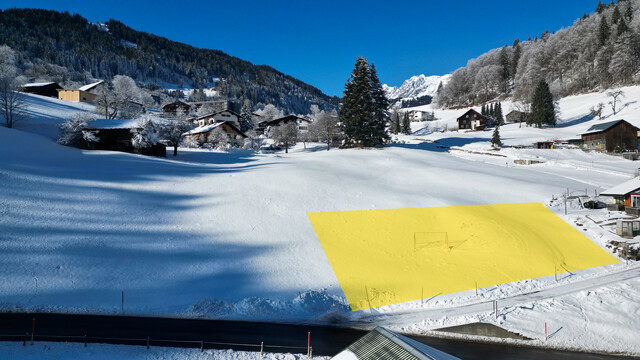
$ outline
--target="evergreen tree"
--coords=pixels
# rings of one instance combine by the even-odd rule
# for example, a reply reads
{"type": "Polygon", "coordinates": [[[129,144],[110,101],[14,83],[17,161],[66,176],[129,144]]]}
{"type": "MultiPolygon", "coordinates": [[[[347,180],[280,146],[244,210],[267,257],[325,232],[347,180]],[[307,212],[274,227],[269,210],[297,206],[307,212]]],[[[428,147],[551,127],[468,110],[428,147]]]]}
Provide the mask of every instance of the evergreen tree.
{"type": "Polygon", "coordinates": [[[599,15],[600,14],[606,9],[606,5],[601,1],[599,1],[597,7],[596,6],[596,11],[599,15]]]}
{"type": "Polygon", "coordinates": [[[399,112],[395,108],[392,113],[391,122],[391,132],[394,134],[398,134],[400,131],[401,126],[400,125],[400,119],[399,112]]]}
{"type": "Polygon", "coordinates": [[[491,103],[490,106],[488,113],[489,117],[494,117],[495,110],[494,109],[494,103],[491,103]]]}
{"type": "Polygon", "coordinates": [[[549,125],[555,126],[556,122],[556,112],[554,100],[546,80],[540,80],[534,93],[531,105],[531,112],[527,119],[527,124],[534,124],[539,128],[546,124],[549,125]]]}
{"type": "Polygon", "coordinates": [[[385,115],[387,111],[388,101],[384,96],[384,92],[379,93],[381,86],[377,76],[373,77],[371,69],[366,59],[359,56],[355,64],[354,69],[345,86],[344,95],[342,99],[343,106],[340,110],[340,117],[342,121],[342,128],[344,135],[345,144],[361,146],[381,146],[389,139],[385,131],[386,119],[385,115]],[[383,108],[375,108],[379,107],[386,106],[383,108]]]}
{"type": "Polygon", "coordinates": [[[627,4],[627,6],[625,12],[625,18],[628,20],[626,21],[631,21],[633,18],[633,11],[631,7],[631,4],[627,4]]]}
{"type": "Polygon", "coordinates": [[[625,19],[620,19],[620,20],[617,27],[617,36],[619,36],[628,31],[629,29],[629,28],[624,20],[625,19]]]}
{"type": "Polygon", "coordinates": [[[481,114],[484,116],[488,115],[486,113],[486,104],[483,104],[481,108],[481,114]]]}
{"type": "Polygon", "coordinates": [[[500,126],[498,125],[497,125],[494,130],[492,137],[490,141],[492,145],[494,148],[498,148],[504,144],[501,141],[499,130],[500,126]]]}
{"type": "Polygon", "coordinates": [[[378,77],[376,68],[374,63],[371,63],[370,67],[371,79],[371,94],[373,105],[373,122],[371,125],[373,133],[380,137],[383,142],[389,139],[388,135],[386,132],[386,125],[389,120],[389,111],[388,111],[390,104],[387,98],[381,82],[378,77]]]}
{"type": "Polygon", "coordinates": [[[251,101],[247,99],[243,103],[242,107],[239,122],[241,132],[246,132],[254,128],[254,125],[251,112],[251,101]]]}
{"type": "Polygon", "coordinates": [[[495,113],[495,118],[498,127],[504,124],[504,118],[502,112],[501,103],[497,103],[495,113]]]}
{"type": "Polygon", "coordinates": [[[511,65],[510,74],[512,78],[515,78],[519,61],[520,59],[522,50],[518,39],[517,38],[512,47],[513,49],[511,61],[511,65]]]}
{"type": "Polygon", "coordinates": [[[620,12],[619,7],[615,7],[611,18],[612,24],[617,24],[617,23],[622,17],[620,12]]]}
{"type": "Polygon", "coordinates": [[[601,47],[605,45],[606,45],[607,41],[609,38],[610,33],[610,29],[605,17],[602,17],[599,28],[598,38],[598,42],[601,47]]]}
{"type": "Polygon", "coordinates": [[[412,133],[410,125],[410,121],[409,117],[408,112],[405,112],[403,116],[402,127],[402,133],[406,135],[411,135],[412,133]]]}

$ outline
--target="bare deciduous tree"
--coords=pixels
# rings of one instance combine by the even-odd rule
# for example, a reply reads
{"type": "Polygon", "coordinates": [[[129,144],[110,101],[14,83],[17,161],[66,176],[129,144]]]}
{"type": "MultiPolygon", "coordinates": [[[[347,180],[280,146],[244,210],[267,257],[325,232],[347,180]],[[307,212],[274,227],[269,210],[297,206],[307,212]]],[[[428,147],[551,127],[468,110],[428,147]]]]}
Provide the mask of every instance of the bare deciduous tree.
{"type": "Polygon", "coordinates": [[[624,91],[620,90],[614,90],[612,91],[607,92],[607,95],[611,97],[613,99],[608,103],[612,106],[613,115],[616,115],[618,109],[617,108],[617,104],[620,98],[621,99],[625,97],[624,91]]]}
{"type": "Polygon", "coordinates": [[[26,116],[27,105],[25,101],[25,95],[18,91],[18,85],[15,77],[9,76],[2,76],[0,79],[0,115],[4,121],[7,128],[13,128],[15,124],[23,120],[26,116]]]}

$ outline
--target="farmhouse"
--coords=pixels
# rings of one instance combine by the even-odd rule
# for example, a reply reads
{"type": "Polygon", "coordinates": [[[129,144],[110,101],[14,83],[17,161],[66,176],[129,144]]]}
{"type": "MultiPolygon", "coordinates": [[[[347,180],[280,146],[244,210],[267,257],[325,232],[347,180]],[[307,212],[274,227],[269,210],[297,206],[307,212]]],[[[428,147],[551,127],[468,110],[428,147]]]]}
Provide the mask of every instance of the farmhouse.
{"type": "Polygon", "coordinates": [[[640,129],[636,127],[624,120],[617,120],[594,125],[588,129],[586,133],[581,134],[584,149],[611,152],[637,151],[638,147],[638,132],[640,129]]]}
{"type": "Polygon", "coordinates": [[[515,110],[510,111],[505,117],[507,123],[513,123],[526,122],[528,113],[524,112],[515,110]]]}
{"type": "Polygon", "coordinates": [[[20,90],[25,93],[29,93],[44,96],[58,98],[58,91],[64,88],[55,82],[45,82],[43,83],[34,83],[24,84],[20,90]]]}
{"type": "Polygon", "coordinates": [[[311,120],[304,118],[299,117],[295,115],[288,115],[283,117],[262,123],[259,124],[259,127],[263,127],[265,129],[265,133],[268,133],[272,127],[284,125],[291,123],[296,123],[300,132],[308,132],[308,127],[311,122],[311,120]]]}
{"type": "Polygon", "coordinates": [[[73,90],[58,89],[58,97],[60,100],[76,102],[84,102],[94,104],[97,97],[95,94],[90,92],[95,90],[99,86],[104,84],[104,81],[101,80],[81,87],[77,89],[73,90]]]}
{"type": "Polygon", "coordinates": [[[435,120],[435,116],[433,112],[422,111],[418,110],[412,110],[407,113],[411,122],[431,121],[435,120]]]}
{"type": "Polygon", "coordinates": [[[212,133],[215,129],[220,128],[227,134],[230,144],[235,147],[240,147],[244,145],[244,140],[247,136],[231,121],[223,121],[221,122],[212,122],[198,127],[184,134],[186,138],[196,140],[199,144],[210,143],[211,141],[211,137],[212,133]]]}
{"type": "Polygon", "coordinates": [[[162,144],[157,144],[147,148],[135,148],[132,143],[133,131],[138,130],[142,130],[136,120],[120,120],[100,119],[89,122],[85,130],[93,132],[99,141],[86,144],[86,148],[92,150],[108,150],[144,154],[142,155],[166,156],[166,146],[162,144]]]}
{"type": "Polygon", "coordinates": [[[230,110],[222,110],[224,111],[219,111],[209,114],[198,117],[195,120],[199,126],[203,126],[215,123],[216,122],[223,122],[227,121],[233,123],[237,127],[239,127],[239,121],[240,115],[230,110]]]}
{"type": "Polygon", "coordinates": [[[179,100],[174,102],[167,104],[163,106],[163,113],[165,114],[176,115],[178,111],[178,109],[181,109],[186,115],[191,110],[191,106],[188,104],[179,100]]]}
{"type": "Polygon", "coordinates": [[[486,122],[487,118],[483,115],[476,111],[472,109],[470,109],[457,119],[458,125],[458,130],[470,130],[475,131],[484,130],[486,126],[486,122]]]}

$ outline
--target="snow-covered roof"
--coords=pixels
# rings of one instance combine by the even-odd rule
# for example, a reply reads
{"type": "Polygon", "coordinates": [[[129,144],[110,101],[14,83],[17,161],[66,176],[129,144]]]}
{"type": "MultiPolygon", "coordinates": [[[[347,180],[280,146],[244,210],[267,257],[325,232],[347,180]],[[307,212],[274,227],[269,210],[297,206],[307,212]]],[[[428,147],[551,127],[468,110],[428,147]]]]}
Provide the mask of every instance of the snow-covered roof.
{"type": "Polygon", "coordinates": [[[42,82],[40,83],[32,83],[24,84],[23,87],[38,87],[45,86],[53,84],[55,84],[55,82],[42,82]]]}
{"type": "Polygon", "coordinates": [[[640,189],[640,176],[632,179],[621,184],[615,186],[600,193],[600,195],[609,196],[623,196],[632,192],[636,190],[640,189]]]}
{"type": "Polygon", "coordinates": [[[338,360],[364,360],[386,358],[413,360],[459,360],[459,358],[453,356],[433,348],[409,338],[395,333],[386,329],[378,327],[352,344],[344,351],[335,356],[333,359],[338,360]]]}
{"type": "Polygon", "coordinates": [[[200,126],[185,133],[184,135],[188,135],[204,133],[208,132],[223,124],[225,122],[215,122],[215,123],[202,126],[200,126]]]}
{"type": "Polygon", "coordinates": [[[88,122],[87,127],[89,129],[129,129],[140,128],[138,120],[126,119],[97,119],[88,122]]]}
{"type": "Polygon", "coordinates": [[[105,81],[101,80],[100,81],[86,85],[83,86],[78,89],[78,90],[85,91],[89,91],[99,85],[105,81]]]}

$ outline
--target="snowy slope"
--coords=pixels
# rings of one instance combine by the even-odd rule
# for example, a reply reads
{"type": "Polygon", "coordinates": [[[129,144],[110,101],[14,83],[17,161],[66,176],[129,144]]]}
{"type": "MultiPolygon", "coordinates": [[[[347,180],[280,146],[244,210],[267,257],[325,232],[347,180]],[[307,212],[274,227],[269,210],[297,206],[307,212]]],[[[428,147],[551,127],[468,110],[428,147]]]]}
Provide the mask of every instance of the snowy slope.
{"type": "MultiPolygon", "coordinates": [[[[324,150],[323,144],[297,145],[291,153],[257,154],[239,150],[228,153],[181,149],[178,157],[163,159],[123,153],[79,150],[61,146],[40,135],[42,124],[54,125],[83,107],[34,98],[31,119],[15,129],[0,128],[0,145],[7,156],[0,157],[0,229],[0,309],[87,312],[119,312],[121,291],[125,291],[125,312],[131,314],[155,314],[202,315],[221,318],[318,320],[328,316],[356,321],[364,313],[349,314],[338,282],[307,217],[306,212],[529,202],[543,202],[576,228],[586,214],[573,206],[566,218],[557,203],[549,204],[552,197],[566,191],[594,193],[633,177],[638,163],[611,156],[572,150],[502,149],[499,156],[488,155],[491,131],[464,133],[455,131],[431,133],[430,129],[452,125],[464,110],[435,110],[437,122],[413,124],[415,135],[397,137],[398,143],[379,150],[324,150]],[[513,159],[543,159],[542,165],[514,166],[513,159]],[[472,177],[475,186],[465,186],[472,177]]],[[[525,299],[522,305],[513,305],[502,326],[540,338],[541,320],[554,317],[569,331],[561,331],[550,342],[556,346],[575,346],[640,354],[640,347],[623,334],[640,330],[640,326],[629,313],[638,313],[640,299],[639,282],[625,280],[620,283],[600,284],[539,302],[532,309],[525,299]],[[607,317],[617,321],[605,330],[612,336],[619,335],[623,342],[611,342],[592,324],[607,317]],[[611,301],[623,306],[601,307],[611,301]]],[[[586,116],[594,102],[605,101],[607,95],[596,93],[561,99],[562,127],[537,129],[510,124],[502,128],[503,141],[509,144],[529,144],[537,139],[572,138],[597,121],[586,116]]],[[[473,314],[453,312],[449,315],[409,320],[396,326],[410,332],[426,332],[441,325],[491,317],[484,312],[473,314]]],[[[544,278],[483,289],[486,296],[499,298],[557,286],[553,279],[544,278]]],[[[620,117],[640,126],[639,87],[628,87],[620,117]]],[[[600,276],[626,267],[625,263],[573,273],[563,284],[600,276]]],[[[467,292],[437,297],[428,306],[455,307],[473,300],[467,292]]],[[[617,237],[594,223],[583,233],[600,246],[617,237]]],[[[375,310],[384,314],[401,313],[420,305],[412,302],[375,310]]],[[[510,103],[502,103],[508,113],[510,103]]]]}
{"type": "Polygon", "coordinates": [[[440,83],[446,84],[450,78],[449,74],[442,76],[426,76],[423,74],[414,76],[404,81],[400,87],[391,87],[383,83],[383,89],[384,89],[388,99],[396,100],[409,99],[428,95],[433,97],[436,93],[440,83]]]}
{"type": "Polygon", "coordinates": [[[58,132],[58,126],[71,117],[79,112],[95,112],[95,106],[91,104],[80,102],[71,102],[49,97],[25,93],[25,102],[28,106],[25,120],[16,124],[15,127],[18,129],[42,135],[51,139],[56,139],[58,132]]]}

